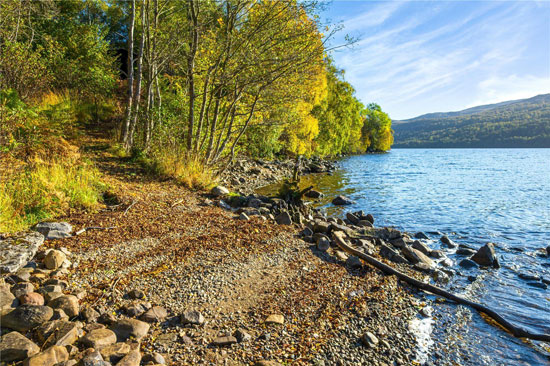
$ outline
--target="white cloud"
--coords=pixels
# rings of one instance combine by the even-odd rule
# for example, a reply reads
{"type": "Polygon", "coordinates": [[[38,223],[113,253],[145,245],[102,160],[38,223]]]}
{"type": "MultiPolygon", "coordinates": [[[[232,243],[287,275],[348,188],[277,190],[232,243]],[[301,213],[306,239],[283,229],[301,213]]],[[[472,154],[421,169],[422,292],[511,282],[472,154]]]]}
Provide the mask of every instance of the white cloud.
{"type": "Polygon", "coordinates": [[[497,103],[505,101],[528,98],[540,94],[550,93],[550,75],[543,77],[510,75],[506,77],[491,77],[480,82],[477,87],[477,99],[464,108],[480,105],[497,103]]]}

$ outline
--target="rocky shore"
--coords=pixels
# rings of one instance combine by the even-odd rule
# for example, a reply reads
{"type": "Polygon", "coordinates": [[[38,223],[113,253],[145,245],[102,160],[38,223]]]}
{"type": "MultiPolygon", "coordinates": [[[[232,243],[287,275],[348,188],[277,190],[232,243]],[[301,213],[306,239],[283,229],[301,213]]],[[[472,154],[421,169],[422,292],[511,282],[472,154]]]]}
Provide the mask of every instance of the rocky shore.
{"type": "MultiPolygon", "coordinates": [[[[309,206],[296,207],[280,199],[253,194],[235,195],[223,186],[215,187],[209,195],[197,195],[169,182],[144,181],[121,184],[120,203],[93,214],[75,214],[58,223],[45,223],[34,228],[39,232],[0,239],[2,278],[0,282],[1,316],[0,361],[5,364],[45,365],[231,365],[411,365],[416,357],[416,340],[410,329],[410,319],[430,317],[423,294],[340,250],[333,239],[336,232],[350,245],[415,278],[444,284],[460,270],[452,267],[447,255],[451,251],[464,257],[458,268],[500,266],[494,245],[489,244],[477,250],[455,243],[440,233],[404,233],[393,228],[376,227],[375,217],[365,212],[348,212],[344,218],[329,217],[309,206]],[[449,250],[431,249],[428,238],[439,234],[441,245],[449,250]]],[[[253,164],[244,166],[228,179],[238,179],[239,173],[249,177],[253,164]]],[[[334,204],[344,205],[350,202],[346,197],[334,197],[334,204]]],[[[280,163],[287,169],[293,170],[291,163],[280,163]]],[[[332,163],[326,163],[325,169],[329,171],[332,163]]]]}

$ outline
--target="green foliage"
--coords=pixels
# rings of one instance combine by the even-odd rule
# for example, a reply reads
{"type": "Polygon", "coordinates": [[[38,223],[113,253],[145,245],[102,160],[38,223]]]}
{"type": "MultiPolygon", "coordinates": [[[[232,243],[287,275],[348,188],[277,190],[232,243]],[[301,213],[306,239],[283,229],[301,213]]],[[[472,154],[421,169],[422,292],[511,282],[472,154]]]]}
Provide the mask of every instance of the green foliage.
{"type": "Polygon", "coordinates": [[[93,209],[101,199],[101,194],[106,188],[101,182],[99,172],[87,163],[80,162],[53,160],[48,162],[37,159],[20,171],[3,177],[0,187],[0,232],[14,232],[26,229],[40,221],[62,214],[69,208],[78,208],[93,209]]]}
{"type": "Polygon", "coordinates": [[[458,112],[430,114],[394,124],[396,143],[397,147],[431,147],[435,148],[448,147],[550,147],[550,94],[544,94],[525,100],[506,102],[495,105],[481,106],[458,112]]]}
{"type": "Polygon", "coordinates": [[[362,135],[365,143],[368,147],[368,151],[381,152],[389,150],[393,142],[393,133],[391,129],[392,122],[388,115],[382,111],[379,105],[372,103],[367,107],[366,117],[363,126],[362,135]]]}

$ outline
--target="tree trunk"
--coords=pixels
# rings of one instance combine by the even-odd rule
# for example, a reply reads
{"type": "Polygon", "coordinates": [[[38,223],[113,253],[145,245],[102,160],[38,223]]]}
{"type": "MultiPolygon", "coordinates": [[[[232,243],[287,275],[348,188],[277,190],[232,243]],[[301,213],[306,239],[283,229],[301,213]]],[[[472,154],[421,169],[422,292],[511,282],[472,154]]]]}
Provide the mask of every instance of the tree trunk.
{"type": "Polygon", "coordinates": [[[194,80],[194,65],[198,44],[198,3],[193,0],[189,0],[189,16],[191,21],[190,40],[190,52],[188,56],[188,63],[187,67],[188,77],[188,85],[189,103],[188,116],[187,145],[187,150],[191,151],[192,147],[194,126],[195,98],[196,98],[194,80]]]}
{"type": "Polygon", "coordinates": [[[132,112],[133,100],[133,84],[134,72],[133,68],[134,64],[133,50],[135,21],[135,0],[132,0],[131,5],[130,17],[128,35],[128,91],[125,116],[122,127],[121,136],[121,141],[124,145],[124,149],[128,150],[128,145],[127,147],[129,130],[132,112]]]}

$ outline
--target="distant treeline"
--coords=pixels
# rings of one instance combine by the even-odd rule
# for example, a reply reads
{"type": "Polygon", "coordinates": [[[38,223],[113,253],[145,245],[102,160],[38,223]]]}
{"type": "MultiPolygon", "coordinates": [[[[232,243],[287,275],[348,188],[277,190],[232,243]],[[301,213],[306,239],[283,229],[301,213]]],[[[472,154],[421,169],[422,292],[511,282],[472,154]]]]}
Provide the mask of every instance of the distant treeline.
{"type": "Polygon", "coordinates": [[[459,112],[437,113],[422,116],[406,121],[398,121],[394,123],[395,139],[394,147],[409,148],[424,148],[499,147],[527,147],[550,148],[550,94],[545,94],[528,99],[502,103],[496,105],[482,106],[459,112]]]}

